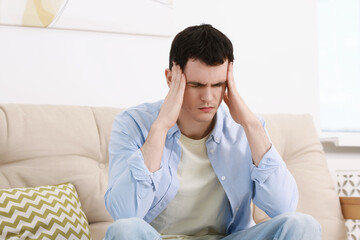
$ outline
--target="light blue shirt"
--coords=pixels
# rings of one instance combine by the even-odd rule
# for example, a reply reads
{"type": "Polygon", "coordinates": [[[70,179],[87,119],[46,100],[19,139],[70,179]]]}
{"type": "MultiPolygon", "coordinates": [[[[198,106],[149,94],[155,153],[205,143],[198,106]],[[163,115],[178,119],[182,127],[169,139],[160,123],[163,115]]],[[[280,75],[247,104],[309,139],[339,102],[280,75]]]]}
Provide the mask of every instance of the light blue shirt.
{"type": "MultiPolygon", "coordinates": [[[[149,223],[163,211],[175,196],[179,187],[177,176],[177,168],[181,155],[181,148],[179,143],[180,131],[177,124],[168,131],[159,171],[151,173],[146,166],[140,149],[145,142],[151,126],[157,117],[163,101],[153,103],[146,103],[126,110],[117,115],[114,121],[109,146],[109,182],[108,189],[105,195],[105,206],[114,219],[136,217],[142,218],[149,223]]],[[[251,151],[243,128],[233,120],[226,105],[222,104],[216,114],[216,123],[206,143],[208,158],[226,194],[230,204],[230,209],[226,214],[227,234],[246,229],[254,225],[250,206],[251,200],[271,217],[287,212],[294,212],[297,206],[298,198],[298,192],[296,183],[276,149],[273,145],[262,159],[258,167],[253,164],[251,151]]],[[[260,117],[261,122],[265,128],[265,121],[260,117]]]]}

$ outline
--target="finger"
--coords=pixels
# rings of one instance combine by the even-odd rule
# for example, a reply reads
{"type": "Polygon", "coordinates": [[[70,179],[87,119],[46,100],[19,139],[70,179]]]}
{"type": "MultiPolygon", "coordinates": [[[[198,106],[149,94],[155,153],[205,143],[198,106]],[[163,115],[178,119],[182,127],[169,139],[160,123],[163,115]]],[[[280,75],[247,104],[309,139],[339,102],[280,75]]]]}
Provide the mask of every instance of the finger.
{"type": "Polygon", "coordinates": [[[183,72],[182,71],[179,65],[178,64],[176,68],[176,73],[175,78],[174,80],[176,85],[175,86],[176,89],[179,89],[181,83],[182,77],[183,72]]]}
{"type": "Polygon", "coordinates": [[[172,81],[172,88],[176,88],[177,84],[178,74],[178,67],[174,62],[173,65],[171,72],[172,72],[171,83],[172,81]]]}
{"type": "Polygon", "coordinates": [[[173,77],[172,79],[175,83],[177,79],[178,81],[179,75],[178,77],[179,73],[179,66],[175,64],[173,66],[172,72],[173,70],[173,77]]]}
{"type": "Polygon", "coordinates": [[[175,92],[176,90],[177,98],[181,98],[182,99],[184,95],[185,89],[186,84],[185,75],[184,73],[181,73],[180,78],[176,87],[174,90],[175,92]]]}
{"type": "Polygon", "coordinates": [[[185,86],[186,78],[184,73],[181,73],[180,77],[177,81],[177,83],[175,87],[173,88],[173,92],[172,97],[173,95],[173,100],[177,102],[175,103],[181,103],[180,106],[182,103],[185,91],[185,86]]]}
{"type": "Polygon", "coordinates": [[[180,89],[179,90],[183,93],[184,93],[186,84],[186,77],[184,73],[181,73],[180,85],[180,89]]]}
{"type": "Polygon", "coordinates": [[[227,74],[227,82],[228,88],[233,89],[235,87],[233,72],[233,62],[229,62],[227,74]]]}

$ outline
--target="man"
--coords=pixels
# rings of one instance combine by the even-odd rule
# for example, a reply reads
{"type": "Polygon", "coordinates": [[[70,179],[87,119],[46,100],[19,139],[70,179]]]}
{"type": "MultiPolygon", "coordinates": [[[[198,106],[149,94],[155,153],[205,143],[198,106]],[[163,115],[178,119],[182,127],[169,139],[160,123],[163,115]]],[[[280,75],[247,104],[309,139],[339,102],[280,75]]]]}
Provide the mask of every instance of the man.
{"type": "Polygon", "coordinates": [[[264,127],[264,120],[256,116],[246,105],[236,89],[233,74],[233,48],[229,39],[222,33],[210,25],[203,25],[186,28],[174,38],[170,51],[169,68],[165,70],[169,92],[163,101],[137,106],[124,111],[115,118],[109,148],[110,159],[109,174],[109,186],[105,196],[105,205],[115,221],[108,229],[105,239],[250,239],[303,239],[312,240],[321,239],[320,225],[311,217],[303,214],[295,213],[298,200],[297,184],[271,142],[264,127]],[[253,222],[250,205],[252,201],[273,219],[257,225],[253,222]]]}

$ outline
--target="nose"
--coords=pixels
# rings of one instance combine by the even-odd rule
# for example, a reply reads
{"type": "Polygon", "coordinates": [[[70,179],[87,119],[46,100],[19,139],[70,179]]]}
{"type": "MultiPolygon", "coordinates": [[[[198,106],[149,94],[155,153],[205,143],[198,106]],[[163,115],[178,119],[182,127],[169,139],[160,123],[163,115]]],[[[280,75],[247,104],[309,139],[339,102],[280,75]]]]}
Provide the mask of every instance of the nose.
{"type": "Polygon", "coordinates": [[[202,89],[201,96],[201,100],[205,102],[208,102],[212,100],[212,93],[213,89],[210,87],[205,87],[202,89]]]}

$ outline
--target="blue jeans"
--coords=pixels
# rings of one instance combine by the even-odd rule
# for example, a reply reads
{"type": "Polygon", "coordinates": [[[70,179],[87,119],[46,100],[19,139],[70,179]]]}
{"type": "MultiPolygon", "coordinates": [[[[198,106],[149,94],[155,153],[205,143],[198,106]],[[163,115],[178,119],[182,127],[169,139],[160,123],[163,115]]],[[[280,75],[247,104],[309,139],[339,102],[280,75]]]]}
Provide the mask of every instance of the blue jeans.
{"type": "MultiPolygon", "coordinates": [[[[248,229],[236,232],[221,239],[225,240],[321,240],[321,226],[314,218],[308,215],[300,213],[286,213],[256,225],[248,229]]],[[[161,235],[150,225],[140,218],[129,218],[127,219],[120,219],[110,225],[106,233],[105,240],[158,240],[162,239],[161,235]]]]}

